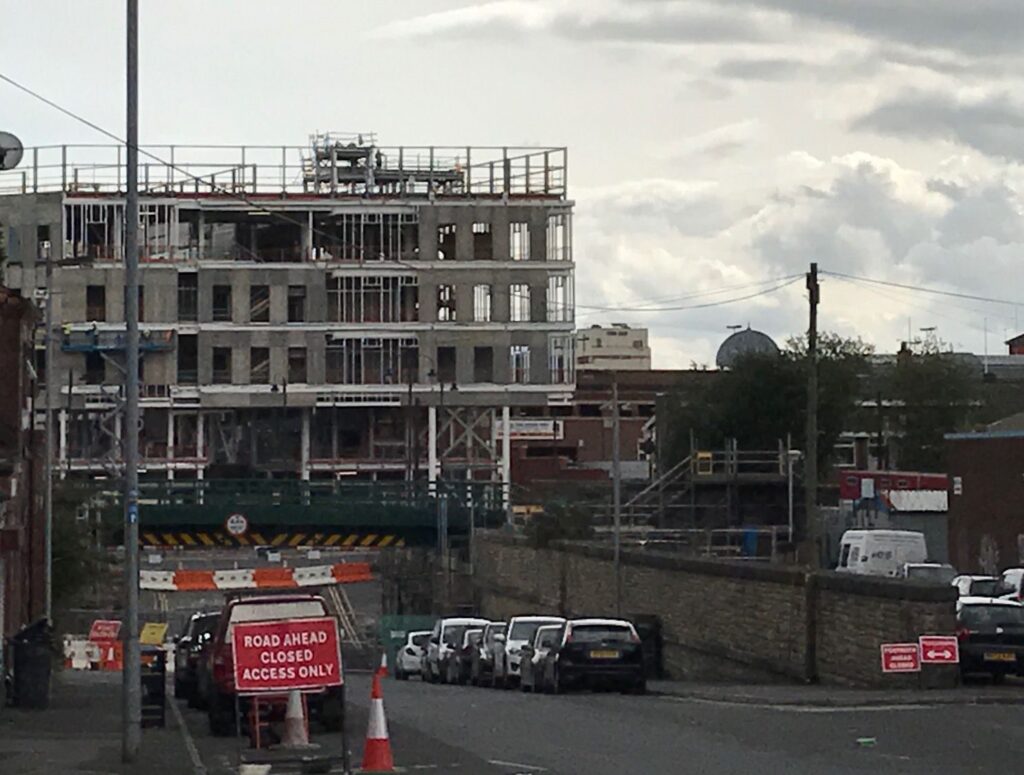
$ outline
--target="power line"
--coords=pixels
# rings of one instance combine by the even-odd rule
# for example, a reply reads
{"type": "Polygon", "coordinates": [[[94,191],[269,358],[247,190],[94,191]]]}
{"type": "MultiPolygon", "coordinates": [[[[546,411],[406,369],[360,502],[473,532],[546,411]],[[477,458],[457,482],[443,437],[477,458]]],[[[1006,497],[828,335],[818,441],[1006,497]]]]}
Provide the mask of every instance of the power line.
{"type": "MultiPolygon", "coordinates": [[[[803,276],[795,274],[728,286],[679,296],[640,299],[637,303],[642,304],[644,309],[650,308],[655,311],[650,305],[681,301],[689,299],[718,295],[729,291],[761,286],[795,279],[803,276]]],[[[577,305],[577,309],[584,309],[598,311],[637,311],[642,309],[638,307],[629,307],[590,305],[577,305]]]]}
{"type": "Polygon", "coordinates": [[[1020,301],[1001,299],[938,289],[925,286],[918,286],[864,277],[826,270],[821,270],[821,273],[842,279],[891,287],[930,294],[962,299],[1014,306],[1023,306],[1024,302],[1020,301]]]}
{"type": "MultiPolygon", "coordinates": [[[[796,283],[803,275],[792,278],[775,286],[737,297],[700,304],[657,307],[631,307],[597,308],[597,311],[616,312],[663,312],[692,310],[709,308],[726,305],[767,295],[796,283]]],[[[577,308],[594,309],[581,306],[577,308]]]]}

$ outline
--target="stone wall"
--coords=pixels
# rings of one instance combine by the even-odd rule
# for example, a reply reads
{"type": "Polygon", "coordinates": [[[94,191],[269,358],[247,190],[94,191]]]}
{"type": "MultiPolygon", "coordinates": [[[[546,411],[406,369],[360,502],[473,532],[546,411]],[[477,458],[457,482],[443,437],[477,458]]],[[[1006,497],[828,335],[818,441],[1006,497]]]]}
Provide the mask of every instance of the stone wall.
{"type": "MultiPolygon", "coordinates": [[[[907,684],[906,677],[883,676],[880,670],[879,643],[914,641],[919,634],[952,633],[955,591],[883,579],[844,576],[829,572],[809,574],[798,568],[688,558],[665,554],[622,551],[622,615],[656,615],[662,620],[665,668],[673,677],[702,680],[815,680],[861,686],[907,684]]],[[[482,612],[493,619],[534,612],[572,616],[615,615],[616,583],[611,549],[604,545],[559,543],[550,548],[534,549],[523,540],[489,532],[477,541],[476,589],[482,612]]],[[[955,680],[955,672],[939,675],[942,684],[955,680]]]]}

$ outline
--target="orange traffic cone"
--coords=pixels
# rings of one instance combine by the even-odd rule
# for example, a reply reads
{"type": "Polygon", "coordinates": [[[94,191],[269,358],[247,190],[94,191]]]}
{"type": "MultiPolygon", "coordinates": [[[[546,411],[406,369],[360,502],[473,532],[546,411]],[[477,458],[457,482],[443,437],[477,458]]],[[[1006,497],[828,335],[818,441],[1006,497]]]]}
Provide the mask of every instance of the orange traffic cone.
{"type": "Polygon", "coordinates": [[[382,677],[386,677],[388,673],[387,654],[386,650],[382,654],[380,664],[376,673],[382,677]]]}
{"type": "Polygon", "coordinates": [[[394,772],[394,766],[382,696],[379,671],[373,677],[367,736],[365,743],[362,767],[363,772],[394,772]]]}
{"type": "Polygon", "coordinates": [[[309,740],[301,692],[294,690],[289,693],[285,717],[284,734],[281,743],[285,746],[299,747],[309,745],[309,740]]]}

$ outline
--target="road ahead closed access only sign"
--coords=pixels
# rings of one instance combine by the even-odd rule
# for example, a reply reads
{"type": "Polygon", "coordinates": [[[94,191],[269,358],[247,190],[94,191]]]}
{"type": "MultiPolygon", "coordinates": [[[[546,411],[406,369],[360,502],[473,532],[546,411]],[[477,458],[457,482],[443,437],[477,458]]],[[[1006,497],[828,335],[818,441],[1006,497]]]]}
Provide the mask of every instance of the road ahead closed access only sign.
{"type": "Polygon", "coordinates": [[[239,693],[285,692],[295,689],[309,690],[341,685],[343,681],[337,623],[331,617],[240,623],[233,625],[232,640],[235,685],[239,693]]]}

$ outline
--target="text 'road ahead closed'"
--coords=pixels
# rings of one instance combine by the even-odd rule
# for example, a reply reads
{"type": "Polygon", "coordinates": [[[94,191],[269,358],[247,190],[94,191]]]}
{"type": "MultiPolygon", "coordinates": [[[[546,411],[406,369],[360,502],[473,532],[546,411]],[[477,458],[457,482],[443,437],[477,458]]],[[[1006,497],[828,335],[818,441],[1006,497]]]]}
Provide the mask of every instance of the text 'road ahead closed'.
{"type": "Polygon", "coordinates": [[[320,618],[241,623],[234,625],[232,640],[234,659],[234,674],[237,692],[277,692],[295,689],[313,689],[339,685],[343,682],[337,625],[333,618],[320,618]]]}

